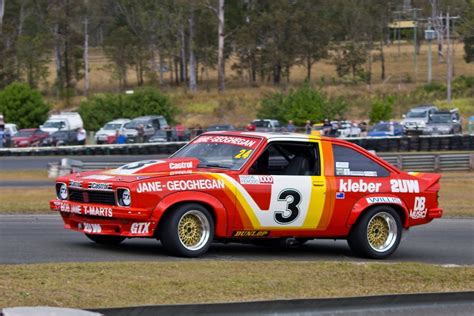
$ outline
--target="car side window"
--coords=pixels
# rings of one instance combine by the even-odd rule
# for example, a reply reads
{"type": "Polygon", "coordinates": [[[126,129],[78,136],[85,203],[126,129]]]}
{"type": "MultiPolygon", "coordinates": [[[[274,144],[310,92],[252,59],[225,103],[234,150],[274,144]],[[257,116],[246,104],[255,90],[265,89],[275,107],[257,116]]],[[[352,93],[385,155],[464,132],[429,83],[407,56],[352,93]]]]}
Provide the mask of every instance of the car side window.
{"type": "Polygon", "coordinates": [[[279,142],[272,142],[257,159],[249,169],[249,174],[280,175],[290,175],[299,176],[320,175],[321,166],[320,165],[318,143],[279,142]]]}
{"type": "Polygon", "coordinates": [[[386,177],[390,175],[390,173],[387,169],[368,157],[350,148],[338,145],[332,145],[334,160],[334,174],[337,176],[353,176],[382,177],[386,177]]]}

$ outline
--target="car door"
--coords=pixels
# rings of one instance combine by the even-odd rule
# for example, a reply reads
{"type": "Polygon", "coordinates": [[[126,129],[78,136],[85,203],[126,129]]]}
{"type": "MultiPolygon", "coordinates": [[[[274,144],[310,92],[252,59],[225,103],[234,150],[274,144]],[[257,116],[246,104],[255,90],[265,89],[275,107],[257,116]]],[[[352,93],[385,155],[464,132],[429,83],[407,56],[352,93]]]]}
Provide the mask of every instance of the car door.
{"type": "Polygon", "coordinates": [[[326,183],[321,171],[320,146],[319,142],[296,142],[271,142],[257,159],[253,163],[247,173],[239,176],[237,190],[241,192],[237,193],[237,202],[242,210],[240,214],[236,214],[241,218],[235,221],[240,227],[234,226],[234,230],[243,229],[266,230],[301,230],[316,229],[321,218],[325,201],[326,183]]]}

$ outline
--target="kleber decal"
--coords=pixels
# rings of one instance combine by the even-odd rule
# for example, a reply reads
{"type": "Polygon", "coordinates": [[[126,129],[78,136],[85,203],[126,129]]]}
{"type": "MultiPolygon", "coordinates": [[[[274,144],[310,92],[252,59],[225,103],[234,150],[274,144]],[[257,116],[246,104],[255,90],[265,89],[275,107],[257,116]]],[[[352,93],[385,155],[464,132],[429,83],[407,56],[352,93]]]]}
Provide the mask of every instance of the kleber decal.
{"type": "Polygon", "coordinates": [[[91,182],[88,187],[89,189],[96,190],[112,190],[112,185],[109,183],[101,183],[91,182]]]}
{"type": "Polygon", "coordinates": [[[385,197],[381,196],[383,197],[372,197],[366,198],[366,199],[369,204],[382,203],[387,203],[402,204],[402,203],[401,199],[394,197],[385,197]]]}
{"type": "Polygon", "coordinates": [[[424,197],[415,197],[413,210],[410,210],[410,218],[414,219],[418,219],[425,218],[427,214],[427,210],[425,207],[426,202],[426,198],[424,197]]]}
{"type": "Polygon", "coordinates": [[[232,237],[237,238],[255,238],[265,237],[269,235],[270,231],[266,231],[250,230],[242,230],[238,231],[234,231],[232,237]]]}
{"type": "Polygon", "coordinates": [[[258,175],[240,175],[239,178],[241,184],[273,184],[273,178],[272,176],[258,175]]]}
{"type": "Polygon", "coordinates": [[[418,193],[420,192],[419,188],[419,184],[418,180],[393,179],[390,180],[391,187],[391,191],[395,193],[418,193]]]}
{"type": "Polygon", "coordinates": [[[85,177],[82,179],[99,180],[103,180],[101,181],[112,179],[113,177],[114,176],[102,175],[90,175],[85,177]]]}
{"type": "Polygon", "coordinates": [[[368,183],[361,179],[357,181],[352,181],[354,180],[350,179],[346,181],[341,179],[339,183],[339,191],[342,192],[368,192],[372,193],[375,192],[379,192],[380,188],[382,184],[380,183],[368,183]]]}
{"type": "Polygon", "coordinates": [[[193,144],[202,143],[215,143],[228,144],[246,147],[250,148],[255,149],[259,141],[253,138],[248,137],[228,136],[202,136],[193,141],[193,144]]]}
{"type": "Polygon", "coordinates": [[[130,232],[133,234],[148,234],[149,232],[150,222],[144,222],[140,223],[134,223],[131,225],[130,232]]]}

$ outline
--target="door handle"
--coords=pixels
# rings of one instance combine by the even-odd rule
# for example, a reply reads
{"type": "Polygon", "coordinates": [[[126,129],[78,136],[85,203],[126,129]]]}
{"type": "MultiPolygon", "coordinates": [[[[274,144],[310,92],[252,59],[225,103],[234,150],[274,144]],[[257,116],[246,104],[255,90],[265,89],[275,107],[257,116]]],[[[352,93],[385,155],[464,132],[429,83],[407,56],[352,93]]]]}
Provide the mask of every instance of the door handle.
{"type": "Polygon", "coordinates": [[[325,185],[324,181],[313,181],[313,186],[323,186],[325,185]]]}

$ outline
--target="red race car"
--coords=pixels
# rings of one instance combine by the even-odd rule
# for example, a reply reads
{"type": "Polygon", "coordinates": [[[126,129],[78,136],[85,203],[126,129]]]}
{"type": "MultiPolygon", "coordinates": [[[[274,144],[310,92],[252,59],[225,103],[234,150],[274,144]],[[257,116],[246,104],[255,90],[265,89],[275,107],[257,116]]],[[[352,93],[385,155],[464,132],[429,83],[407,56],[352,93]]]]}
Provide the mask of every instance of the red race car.
{"type": "Polygon", "coordinates": [[[316,238],[347,239],[351,249],[358,255],[371,258],[386,258],[396,250],[400,242],[403,229],[427,223],[442,216],[442,209],[438,207],[439,174],[425,173],[405,173],[356,145],[339,139],[299,134],[240,132],[204,133],[179,150],[170,159],[141,161],[125,165],[117,169],[79,173],[58,178],[56,182],[57,199],[49,201],[51,209],[60,212],[65,224],[65,228],[82,232],[93,241],[106,244],[117,244],[128,238],[142,237],[159,239],[165,249],[178,256],[195,257],[205,253],[213,240],[252,242],[260,243],[264,240],[278,241],[288,237],[301,242],[316,238]]]}

